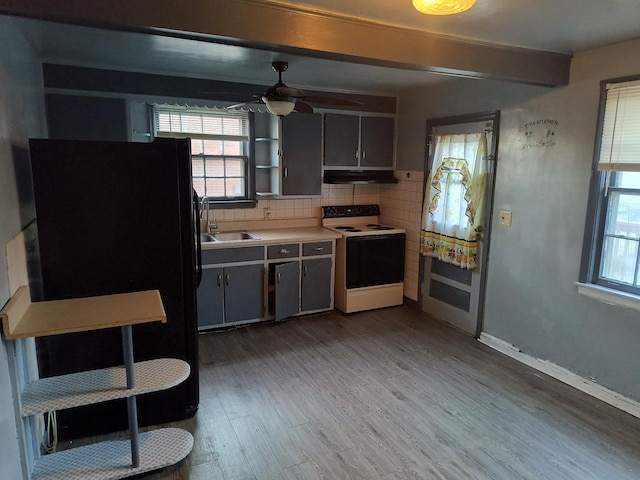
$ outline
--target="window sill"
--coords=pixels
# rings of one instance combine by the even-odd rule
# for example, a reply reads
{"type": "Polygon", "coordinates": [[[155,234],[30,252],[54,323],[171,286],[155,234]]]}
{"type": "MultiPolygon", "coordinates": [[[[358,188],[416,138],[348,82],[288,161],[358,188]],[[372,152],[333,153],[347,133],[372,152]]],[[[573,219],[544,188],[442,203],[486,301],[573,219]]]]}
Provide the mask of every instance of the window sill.
{"type": "Polygon", "coordinates": [[[640,297],[635,295],[599,286],[598,285],[576,282],[579,293],[604,303],[631,309],[640,310],[640,297]]]}
{"type": "Polygon", "coordinates": [[[210,200],[209,203],[211,209],[221,209],[244,208],[256,208],[257,204],[257,200],[248,200],[234,200],[218,201],[210,200]]]}

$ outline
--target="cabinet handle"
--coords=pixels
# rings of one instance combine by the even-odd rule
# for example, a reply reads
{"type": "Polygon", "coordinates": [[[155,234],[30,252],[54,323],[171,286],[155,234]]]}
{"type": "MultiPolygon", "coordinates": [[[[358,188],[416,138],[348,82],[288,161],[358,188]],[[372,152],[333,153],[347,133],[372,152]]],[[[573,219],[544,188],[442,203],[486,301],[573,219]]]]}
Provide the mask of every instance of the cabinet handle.
{"type": "Polygon", "coordinates": [[[287,178],[288,176],[288,167],[285,167],[284,170],[284,177],[287,178]]]}
{"type": "Polygon", "coordinates": [[[279,251],[280,254],[287,254],[291,252],[288,249],[284,248],[279,251]]]}
{"type": "Polygon", "coordinates": [[[222,274],[219,274],[217,277],[217,286],[220,287],[222,283],[222,274]]]}
{"type": "Polygon", "coordinates": [[[313,248],[313,251],[323,251],[324,249],[324,247],[317,247],[313,248]]]}
{"type": "Polygon", "coordinates": [[[354,158],[357,159],[358,159],[359,155],[359,154],[358,150],[355,150],[354,154],[354,158]]]}
{"type": "Polygon", "coordinates": [[[280,275],[282,274],[278,273],[276,275],[276,283],[279,284],[280,284],[280,275]]]}
{"type": "Polygon", "coordinates": [[[303,276],[307,277],[305,276],[307,276],[308,268],[309,267],[305,266],[303,268],[303,276]]]}
{"type": "Polygon", "coordinates": [[[365,159],[366,159],[366,150],[363,150],[362,153],[362,158],[365,159]]]}
{"type": "Polygon", "coordinates": [[[225,283],[227,287],[229,284],[229,278],[230,280],[229,274],[226,274],[225,277],[225,283]]]}

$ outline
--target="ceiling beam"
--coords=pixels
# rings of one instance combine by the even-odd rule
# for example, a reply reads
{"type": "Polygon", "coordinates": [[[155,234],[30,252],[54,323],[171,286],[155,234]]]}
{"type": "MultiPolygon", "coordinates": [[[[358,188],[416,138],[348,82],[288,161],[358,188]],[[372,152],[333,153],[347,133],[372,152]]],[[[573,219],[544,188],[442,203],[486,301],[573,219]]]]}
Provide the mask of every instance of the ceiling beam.
{"type": "Polygon", "coordinates": [[[0,0],[0,13],[107,28],[159,33],[196,39],[299,54],[322,58],[480,79],[496,79],[543,86],[567,85],[569,79],[570,55],[522,48],[480,43],[458,38],[449,37],[343,16],[264,1],[248,0],[132,0],[125,2],[86,0],[0,0]]]}

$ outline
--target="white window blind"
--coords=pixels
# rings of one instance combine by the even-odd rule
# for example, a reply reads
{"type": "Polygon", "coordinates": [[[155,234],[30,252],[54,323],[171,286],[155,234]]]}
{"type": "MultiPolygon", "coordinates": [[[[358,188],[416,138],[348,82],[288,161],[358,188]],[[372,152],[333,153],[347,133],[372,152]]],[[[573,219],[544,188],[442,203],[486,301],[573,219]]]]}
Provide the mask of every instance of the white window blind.
{"type": "Polygon", "coordinates": [[[606,98],[604,120],[599,159],[598,164],[598,170],[640,171],[640,81],[627,82],[606,84],[606,98]]]}
{"type": "Polygon", "coordinates": [[[193,110],[186,109],[181,111],[174,108],[155,107],[155,113],[156,129],[159,134],[166,136],[213,139],[235,141],[248,141],[249,137],[248,116],[247,112],[239,112],[217,111],[213,109],[207,112],[203,109],[193,110]]]}

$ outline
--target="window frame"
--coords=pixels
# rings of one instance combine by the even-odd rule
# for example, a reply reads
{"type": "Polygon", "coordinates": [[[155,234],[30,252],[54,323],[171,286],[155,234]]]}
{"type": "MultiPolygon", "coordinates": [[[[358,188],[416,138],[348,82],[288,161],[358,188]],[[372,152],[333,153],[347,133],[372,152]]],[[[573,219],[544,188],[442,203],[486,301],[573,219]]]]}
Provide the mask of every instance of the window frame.
{"type": "Polygon", "coordinates": [[[615,179],[619,172],[598,170],[598,166],[603,135],[607,94],[607,85],[635,81],[640,81],[640,75],[604,80],[600,82],[600,95],[599,110],[590,183],[581,262],[578,285],[580,293],[593,296],[601,300],[640,309],[640,288],[617,282],[601,277],[601,271],[607,216],[609,204],[608,192],[621,192],[630,191],[640,193],[640,186],[636,189],[631,189],[615,186],[615,179]]]}
{"type": "MultiPolygon", "coordinates": [[[[224,209],[229,208],[255,208],[257,204],[255,188],[255,166],[254,127],[254,112],[247,112],[247,138],[245,142],[244,154],[239,156],[233,155],[219,155],[191,154],[192,161],[196,159],[204,159],[208,157],[219,158],[223,160],[240,158],[245,159],[245,173],[244,177],[245,195],[241,197],[213,197],[207,196],[210,208],[224,209]]],[[[208,140],[224,140],[219,135],[191,134],[184,132],[165,132],[159,131],[157,111],[174,111],[178,113],[189,113],[202,114],[211,113],[215,115],[223,115],[227,113],[231,116],[237,116],[238,112],[230,113],[223,109],[208,107],[165,105],[156,104],[150,106],[153,132],[155,137],[167,137],[208,140]]],[[[228,178],[226,176],[214,178],[228,178]]],[[[204,198],[199,196],[200,201],[204,198]]],[[[204,177],[205,179],[214,177],[204,177]]]]}

